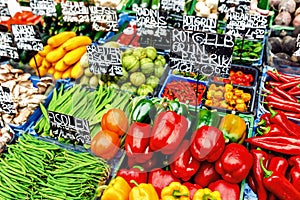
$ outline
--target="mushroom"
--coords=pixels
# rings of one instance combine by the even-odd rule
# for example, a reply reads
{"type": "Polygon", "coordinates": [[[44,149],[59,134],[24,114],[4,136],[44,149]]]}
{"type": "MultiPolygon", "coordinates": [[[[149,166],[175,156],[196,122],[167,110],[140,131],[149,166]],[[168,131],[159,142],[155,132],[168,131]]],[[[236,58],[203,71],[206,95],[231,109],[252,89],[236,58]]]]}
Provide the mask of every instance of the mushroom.
{"type": "Polygon", "coordinates": [[[32,112],[32,110],[27,107],[26,107],[22,109],[20,109],[20,111],[17,116],[13,119],[13,122],[16,124],[23,124],[21,123],[25,122],[32,112]]]}
{"type": "Polygon", "coordinates": [[[37,85],[38,89],[38,93],[42,94],[45,93],[47,88],[47,84],[43,82],[38,82],[37,85]]]}

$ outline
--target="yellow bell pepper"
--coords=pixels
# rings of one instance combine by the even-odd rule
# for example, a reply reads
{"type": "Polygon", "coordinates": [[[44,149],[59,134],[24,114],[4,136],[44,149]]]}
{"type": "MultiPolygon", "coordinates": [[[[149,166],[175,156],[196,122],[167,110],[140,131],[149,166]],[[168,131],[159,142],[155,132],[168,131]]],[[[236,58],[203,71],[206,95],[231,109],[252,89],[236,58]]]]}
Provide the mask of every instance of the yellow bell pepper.
{"type": "Polygon", "coordinates": [[[212,106],[213,103],[212,100],[205,100],[205,105],[208,106],[212,106]]]}
{"type": "Polygon", "coordinates": [[[131,189],[129,196],[129,200],[159,200],[158,194],[157,193],[154,188],[152,184],[148,184],[144,183],[138,184],[134,181],[136,185],[136,186],[131,189]]]}
{"type": "Polygon", "coordinates": [[[235,109],[239,111],[239,112],[243,112],[247,111],[247,105],[244,103],[238,103],[237,105],[236,103],[235,109]]]}
{"type": "Polygon", "coordinates": [[[244,93],[243,90],[235,89],[234,93],[236,97],[237,96],[239,97],[244,93]]]}
{"type": "Polygon", "coordinates": [[[218,91],[214,93],[213,98],[218,99],[222,99],[223,97],[223,92],[222,91],[218,91]]]}
{"type": "Polygon", "coordinates": [[[225,88],[224,86],[225,90],[225,92],[231,92],[233,90],[233,86],[230,84],[225,84],[225,88]]]}
{"type": "Polygon", "coordinates": [[[221,197],[221,195],[219,191],[213,191],[213,192],[208,188],[203,188],[205,189],[200,189],[196,191],[194,195],[192,200],[222,200],[221,197]]]}
{"type": "Polygon", "coordinates": [[[246,135],[246,124],[244,120],[240,117],[236,115],[232,114],[226,114],[222,119],[220,123],[219,128],[223,133],[224,137],[226,142],[232,142],[239,143],[239,144],[243,143],[246,135]]]}
{"type": "Polygon", "coordinates": [[[170,186],[165,187],[161,192],[161,200],[190,200],[190,194],[189,189],[185,186],[178,182],[173,182],[168,185],[170,186]]]}
{"type": "Polygon", "coordinates": [[[229,102],[232,100],[234,95],[233,92],[225,92],[225,95],[224,96],[226,101],[229,102]]]}
{"type": "Polygon", "coordinates": [[[245,103],[243,99],[239,98],[237,99],[236,100],[236,104],[241,104],[245,103]]]}
{"type": "Polygon", "coordinates": [[[244,102],[249,102],[251,99],[251,94],[249,93],[244,93],[241,95],[241,99],[242,98],[244,102]]]}
{"type": "Polygon", "coordinates": [[[129,194],[131,190],[131,188],[130,186],[125,179],[119,176],[118,176],[110,182],[108,186],[104,191],[102,195],[101,200],[128,200],[129,198],[129,194]]]}

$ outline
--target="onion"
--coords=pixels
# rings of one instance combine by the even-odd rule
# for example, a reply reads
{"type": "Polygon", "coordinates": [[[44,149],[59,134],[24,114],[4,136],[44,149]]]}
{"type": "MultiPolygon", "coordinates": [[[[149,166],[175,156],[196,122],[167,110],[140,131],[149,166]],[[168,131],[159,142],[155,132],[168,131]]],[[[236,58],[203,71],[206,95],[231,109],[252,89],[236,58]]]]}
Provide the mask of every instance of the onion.
{"type": "Polygon", "coordinates": [[[279,12],[284,11],[288,11],[290,13],[294,13],[296,8],[296,4],[294,0],[282,0],[279,5],[278,7],[279,11],[279,12]]]}
{"type": "Polygon", "coordinates": [[[287,26],[291,23],[292,19],[291,14],[289,12],[285,11],[284,11],[280,13],[276,16],[276,17],[274,21],[276,25],[283,25],[287,26]]]}
{"type": "Polygon", "coordinates": [[[294,18],[293,22],[292,22],[294,27],[300,26],[300,15],[298,15],[294,18]]]}

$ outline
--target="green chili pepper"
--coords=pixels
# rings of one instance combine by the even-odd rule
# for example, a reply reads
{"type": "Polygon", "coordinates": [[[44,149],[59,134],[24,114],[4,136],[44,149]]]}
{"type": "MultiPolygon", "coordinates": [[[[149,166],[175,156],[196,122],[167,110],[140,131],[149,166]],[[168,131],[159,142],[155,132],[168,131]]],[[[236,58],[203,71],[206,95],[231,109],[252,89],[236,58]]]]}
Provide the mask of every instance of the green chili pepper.
{"type": "Polygon", "coordinates": [[[204,110],[200,110],[198,114],[198,121],[197,128],[199,128],[205,125],[211,126],[218,127],[220,121],[220,117],[216,111],[204,110]]]}

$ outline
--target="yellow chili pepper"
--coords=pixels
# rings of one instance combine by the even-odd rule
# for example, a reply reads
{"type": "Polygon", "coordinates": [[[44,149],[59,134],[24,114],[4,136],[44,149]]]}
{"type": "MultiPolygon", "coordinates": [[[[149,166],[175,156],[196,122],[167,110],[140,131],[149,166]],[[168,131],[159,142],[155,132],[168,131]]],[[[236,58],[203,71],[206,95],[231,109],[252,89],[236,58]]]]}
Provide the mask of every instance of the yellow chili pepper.
{"type": "Polygon", "coordinates": [[[219,191],[213,191],[213,192],[208,188],[203,188],[205,189],[200,189],[196,191],[194,195],[192,200],[222,200],[221,197],[221,195],[219,191]]]}
{"type": "Polygon", "coordinates": [[[132,182],[137,185],[131,189],[129,196],[129,200],[159,200],[158,194],[157,193],[154,188],[152,184],[148,184],[144,183],[139,184],[135,181],[130,181],[132,182]]]}
{"type": "Polygon", "coordinates": [[[207,93],[207,99],[210,99],[208,100],[212,99],[216,91],[214,90],[208,90],[207,93]]]}
{"type": "Polygon", "coordinates": [[[205,100],[205,105],[208,106],[212,106],[212,100],[205,100]]]}
{"type": "Polygon", "coordinates": [[[233,90],[233,86],[230,84],[225,84],[225,92],[231,92],[233,90]]]}
{"type": "Polygon", "coordinates": [[[223,100],[220,102],[220,106],[218,107],[227,109],[228,107],[228,105],[226,101],[224,100],[223,100]]]}
{"type": "Polygon", "coordinates": [[[229,102],[232,100],[234,95],[233,96],[233,92],[225,92],[225,95],[224,96],[226,101],[229,102]]]}
{"type": "Polygon", "coordinates": [[[101,200],[128,200],[129,198],[129,194],[131,190],[131,188],[125,179],[119,176],[118,176],[110,182],[108,186],[104,191],[102,195],[101,200]]]}
{"type": "Polygon", "coordinates": [[[235,95],[239,97],[244,93],[243,90],[236,89],[234,92],[235,95]]]}
{"type": "Polygon", "coordinates": [[[236,100],[236,104],[244,104],[245,103],[243,99],[239,98],[237,99],[236,100]]]}
{"type": "Polygon", "coordinates": [[[251,99],[251,94],[249,93],[243,93],[241,96],[241,97],[244,101],[245,102],[249,102],[251,99]]]}
{"type": "Polygon", "coordinates": [[[217,90],[224,92],[225,92],[225,87],[220,85],[221,86],[218,86],[217,90]]]}
{"type": "Polygon", "coordinates": [[[238,110],[239,112],[243,112],[247,111],[247,107],[245,103],[239,103],[235,106],[236,110],[238,110]]]}
{"type": "Polygon", "coordinates": [[[185,186],[178,182],[173,182],[168,185],[170,186],[165,187],[161,192],[161,196],[162,200],[190,200],[190,194],[189,189],[185,186]]]}
{"type": "Polygon", "coordinates": [[[233,100],[239,99],[238,98],[235,94],[233,97],[233,100]]]}

